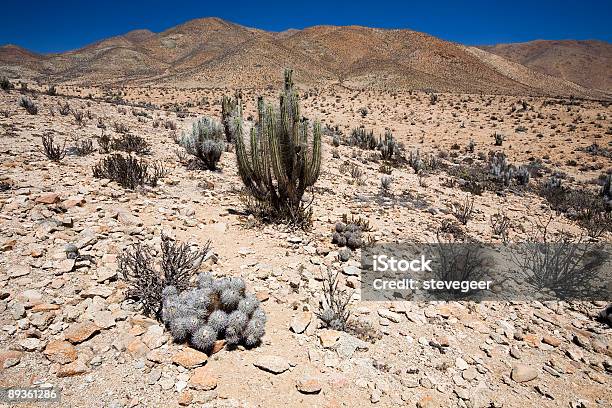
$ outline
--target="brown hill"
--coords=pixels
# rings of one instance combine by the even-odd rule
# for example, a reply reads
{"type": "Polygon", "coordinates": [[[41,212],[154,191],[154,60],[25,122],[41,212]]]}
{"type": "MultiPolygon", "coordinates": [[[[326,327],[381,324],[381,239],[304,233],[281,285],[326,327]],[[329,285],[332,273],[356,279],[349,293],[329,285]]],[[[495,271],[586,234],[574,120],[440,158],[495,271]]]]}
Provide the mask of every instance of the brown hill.
{"type": "Polygon", "coordinates": [[[70,52],[43,56],[20,49],[0,47],[0,73],[30,77],[47,82],[64,82],[84,84],[128,84],[189,87],[264,87],[278,84],[280,71],[287,66],[296,70],[296,78],[302,85],[317,86],[339,83],[353,88],[404,89],[431,89],[437,91],[457,92],[578,96],[602,98],[610,95],[540,73],[487,52],[445,41],[426,34],[409,30],[391,30],[351,26],[319,26],[276,33],[245,27],[216,18],[204,18],[190,21],[157,34],[144,30],[138,30],[104,40],[70,52]]]}
{"type": "Polygon", "coordinates": [[[587,88],[598,89],[612,93],[612,44],[606,42],[593,40],[583,41],[568,40],[564,41],[550,41],[538,40],[524,43],[500,44],[494,46],[480,47],[485,50],[543,73],[577,83],[587,88]]]}

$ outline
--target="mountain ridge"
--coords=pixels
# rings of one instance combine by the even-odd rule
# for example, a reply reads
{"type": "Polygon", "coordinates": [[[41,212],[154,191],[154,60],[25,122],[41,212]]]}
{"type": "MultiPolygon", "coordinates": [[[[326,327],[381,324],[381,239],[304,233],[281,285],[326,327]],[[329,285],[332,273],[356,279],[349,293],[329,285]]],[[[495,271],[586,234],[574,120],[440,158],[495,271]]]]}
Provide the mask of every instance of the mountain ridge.
{"type": "MultiPolygon", "coordinates": [[[[278,84],[278,72],[286,67],[294,68],[298,84],[311,87],[337,83],[357,88],[408,89],[428,89],[445,92],[574,96],[594,98],[611,98],[612,84],[591,89],[584,80],[581,85],[573,82],[571,75],[552,75],[536,63],[534,68],[517,61],[518,57],[501,55],[508,47],[471,47],[443,40],[429,34],[406,29],[381,29],[355,25],[347,26],[323,25],[273,32],[247,27],[215,17],[191,20],[158,33],[142,29],[104,39],[75,50],[48,55],[38,54],[14,45],[0,47],[0,75],[16,76],[47,82],[76,84],[141,85],[196,87],[260,88],[278,84]]],[[[598,49],[602,61],[612,57],[605,55],[607,48],[598,49]]]]}

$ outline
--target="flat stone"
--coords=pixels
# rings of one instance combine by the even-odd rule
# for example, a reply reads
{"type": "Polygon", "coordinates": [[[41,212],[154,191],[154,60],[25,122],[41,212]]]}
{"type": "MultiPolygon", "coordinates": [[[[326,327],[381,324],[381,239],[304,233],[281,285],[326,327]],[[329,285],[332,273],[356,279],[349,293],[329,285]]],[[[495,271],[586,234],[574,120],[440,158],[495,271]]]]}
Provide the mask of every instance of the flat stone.
{"type": "Polygon", "coordinates": [[[0,368],[5,369],[15,366],[19,363],[23,353],[18,351],[10,350],[5,351],[0,351],[0,368]]]}
{"type": "Polygon", "coordinates": [[[71,325],[64,333],[65,338],[75,345],[89,339],[94,335],[98,333],[100,328],[92,322],[87,322],[79,323],[71,325]]]}
{"type": "Polygon", "coordinates": [[[88,298],[98,296],[105,298],[109,297],[114,291],[114,289],[110,287],[102,285],[93,286],[81,292],[80,296],[84,298],[88,298]]]}
{"type": "Polygon", "coordinates": [[[188,391],[184,391],[179,394],[178,400],[178,404],[181,406],[186,406],[190,405],[193,401],[193,394],[188,391]]]}
{"type": "Polygon", "coordinates": [[[206,354],[194,349],[190,348],[186,348],[181,351],[175,354],[172,358],[172,362],[178,365],[182,366],[186,368],[193,368],[204,365],[209,357],[206,354]]]}
{"type": "Polygon", "coordinates": [[[71,196],[62,202],[62,206],[67,209],[72,208],[78,206],[82,206],[85,202],[85,200],[83,196],[71,196]]]}
{"type": "Polygon", "coordinates": [[[191,387],[197,390],[204,391],[209,391],[215,389],[217,386],[217,380],[214,376],[210,374],[210,369],[207,367],[200,367],[195,369],[192,375],[189,380],[191,387]]]}
{"type": "Polygon", "coordinates": [[[66,341],[60,340],[51,340],[47,345],[43,353],[50,361],[62,364],[67,364],[72,362],[77,359],[77,352],[74,346],[70,343],[66,341]]]}
{"type": "Polygon", "coordinates": [[[264,355],[259,357],[254,363],[254,365],[262,370],[275,374],[280,374],[286,371],[291,367],[288,361],[282,357],[270,355],[264,355]]]}
{"type": "Polygon", "coordinates": [[[133,215],[127,210],[123,208],[119,208],[118,210],[117,208],[117,220],[121,223],[125,225],[132,226],[138,226],[142,225],[142,221],[137,217],[133,215]]]}
{"type": "Polygon", "coordinates": [[[42,312],[46,312],[50,311],[59,310],[60,306],[56,304],[45,303],[41,303],[36,305],[31,308],[31,312],[35,313],[42,312]]]}
{"type": "Polygon", "coordinates": [[[147,384],[152,385],[153,385],[161,378],[162,372],[160,369],[154,369],[148,374],[147,379],[147,384]]]}
{"type": "Polygon", "coordinates": [[[321,382],[317,379],[313,377],[303,377],[305,378],[298,379],[296,383],[296,387],[299,392],[306,394],[315,394],[320,392],[322,388],[321,382]]]}
{"type": "Polygon", "coordinates": [[[64,377],[70,377],[87,373],[89,370],[85,363],[77,359],[77,360],[68,364],[61,366],[56,375],[61,378],[64,377]]]}
{"type": "Polygon", "coordinates": [[[542,343],[547,344],[553,347],[557,347],[561,344],[561,340],[560,340],[557,338],[550,336],[547,335],[542,337],[542,343]]]}
{"type": "Polygon", "coordinates": [[[312,318],[312,312],[307,311],[305,312],[300,312],[293,318],[291,323],[290,328],[294,333],[300,334],[304,332],[310,323],[312,318]]]}
{"type": "Polygon", "coordinates": [[[71,272],[74,268],[76,260],[74,259],[65,259],[55,264],[54,269],[55,267],[56,274],[61,274],[71,272]]]}
{"type": "Polygon", "coordinates": [[[341,333],[339,331],[326,329],[327,330],[324,330],[320,331],[318,335],[322,346],[325,348],[329,348],[334,346],[338,340],[340,336],[341,333]]]}
{"type": "Polygon", "coordinates": [[[401,315],[397,313],[391,311],[387,309],[380,309],[377,311],[379,315],[380,316],[389,320],[395,323],[399,323],[401,320],[401,315]]]}
{"type": "Polygon", "coordinates": [[[41,340],[37,338],[30,337],[20,340],[18,343],[24,350],[29,351],[35,351],[40,348],[42,344],[41,340]]]}
{"type": "Polygon", "coordinates": [[[130,355],[136,358],[138,358],[145,357],[149,352],[150,351],[144,342],[143,342],[138,338],[137,338],[128,343],[126,349],[130,355]]]}
{"type": "Polygon", "coordinates": [[[39,196],[35,199],[35,202],[38,203],[48,204],[52,204],[56,203],[60,201],[60,197],[59,194],[55,193],[47,193],[39,196]]]}
{"type": "Polygon", "coordinates": [[[462,371],[468,369],[469,367],[468,363],[462,358],[461,357],[457,357],[455,361],[455,365],[458,370],[462,371]]]}
{"type": "Polygon", "coordinates": [[[538,377],[538,371],[534,368],[529,366],[523,365],[513,365],[511,373],[511,378],[515,381],[521,383],[530,381],[538,377]]]}
{"type": "Polygon", "coordinates": [[[462,378],[466,380],[466,381],[470,381],[474,380],[477,376],[477,371],[474,367],[470,367],[468,368],[462,372],[462,378]]]}
{"type": "Polygon", "coordinates": [[[26,265],[14,265],[12,269],[9,276],[12,278],[15,278],[23,276],[30,274],[31,270],[30,266],[26,265]]]}
{"type": "Polygon", "coordinates": [[[148,346],[148,348],[152,350],[161,347],[167,341],[167,337],[164,333],[164,329],[159,325],[151,325],[142,337],[142,341],[148,346]]]}
{"type": "Polygon", "coordinates": [[[351,358],[356,350],[368,351],[369,347],[368,343],[351,335],[347,333],[341,333],[340,337],[334,347],[338,355],[343,358],[351,358]]]}
{"type": "Polygon", "coordinates": [[[116,323],[111,311],[99,311],[94,314],[94,323],[98,326],[103,329],[107,329],[111,327],[115,326],[116,323]]]}
{"type": "Polygon", "coordinates": [[[352,276],[358,276],[360,273],[360,268],[359,268],[355,266],[344,266],[342,270],[345,275],[352,276]]]}

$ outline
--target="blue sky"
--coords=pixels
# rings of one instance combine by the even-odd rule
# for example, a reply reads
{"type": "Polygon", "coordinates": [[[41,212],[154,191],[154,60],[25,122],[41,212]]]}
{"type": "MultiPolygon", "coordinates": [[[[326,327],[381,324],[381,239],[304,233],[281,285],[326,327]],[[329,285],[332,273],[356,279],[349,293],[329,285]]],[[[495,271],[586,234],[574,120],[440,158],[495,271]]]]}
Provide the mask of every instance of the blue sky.
{"type": "Polygon", "coordinates": [[[520,0],[456,1],[438,0],[433,2],[421,1],[354,0],[350,1],[315,0],[303,1],[260,1],[256,0],[206,1],[137,0],[25,1],[1,0],[0,44],[13,43],[38,52],[58,52],[78,48],[95,41],[135,29],[145,28],[158,32],[194,18],[215,16],[244,25],[274,31],[324,24],[343,25],[353,24],[386,28],[406,28],[425,32],[447,40],[473,45],[528,41],[536,39],[597,39],[612,42],[612,1],[520,0]]]}

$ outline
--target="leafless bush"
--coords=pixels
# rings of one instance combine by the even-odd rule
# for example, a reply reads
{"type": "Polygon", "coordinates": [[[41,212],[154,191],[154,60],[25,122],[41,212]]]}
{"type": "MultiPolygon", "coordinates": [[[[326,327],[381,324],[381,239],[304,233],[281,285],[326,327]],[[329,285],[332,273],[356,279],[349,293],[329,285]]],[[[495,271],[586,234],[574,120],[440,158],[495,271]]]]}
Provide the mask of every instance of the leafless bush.
{"type": "Polygon", "coordinates": [[[111,143],[111,148],[114,150],[123,151],[129,153],[135,153],[139,155],[145,155],[150,153],[150,146],[148,142],[143,138],[137,135],[129,134],[125,134],[118,138],[113,139],[111,143]]]}
{"type": "Polygon", "coordinates": [[[58,162],[65,157],[66,152],[65,147],[65,141],[62,146],[55,144],[53,135],[44,135],[41,137],[42,141],[43,152],[47,158],[53,161],[58,162]]]}
{"type": "Polygon", "coordinates": [[[464,225],[466,225],[468,221],[472,218],[474,210],[474,198],[467,194],[464,203],[457,203],[457,205],[453,205],[453,213],[458,220],[464,225]]]}
{"type": "Polygon", "coordinates": [[[325,326],[334,330],[346,330],[349,319],[351,314],[349,309],[350,295],[346,290],[339,290],[339,273],[328,269],[327,273],[323,275],[323,292],[324,298],[320,309],[316,314],[318,318],[322,321],[325,326]]]}
{"type": "Polygon", "coordinates": [[[36,115],[38,112],[38,108],[36,104],[29,98],[25,96],[22,96],[19,101],[19,106],[23,107],[27,112],[28,114],[32,115],[36,115]]]}
{"type": "Polygon", "coordinates": [[[121,275],[128,285],[127,298],[139,303],[144,314],[160,319],[162,306],[162,292],[165,286],[171,285],[180,290],[188,289],[189,280],[198,270],[202,261],[210,250],[210,242],[206,243],[201,249],[192,249],[189,244],[179,243],[162,234],[160,272],[155,268],[156,251],[149,245],[138,243],[125,249],[118,259],[118,267],[121,275]]]}
{"type": "Polygon", "coordinates": [[[84,122],[84,118],[85,116],[84,112],[80,110],[78,111],[74,110],[73,113],[74,118],[77,125],[82,126],[84,122]]]}
{"type": "Polygon", "coordinates": [[[163,169],[162,164],[155,164],[152,168],[143,160],[137,158],[130,155],[124,156],[120,154],[114,154],[100,160],[97,164],[93,166],[93,175],[97,178],[106,178],[115,181],[123,187],[132,190],[140,186],[147,184],[152,186],[156,186],[160,172],[160,168],[163,169]]]}
{"type": "Polygon", "coordinates": [[[588,244],[583,242],[582,237],[575,238],[563,231],[554,236],[550,233],[549,228],[552,217],[544,223],[539,223],[534,227],[530,241],[518,245],[511,253],[513,262],[518,272],[523,275],[526,281],[539,291],[547,289],[562,299],[577,299],[585,297],[597,292],[602,282],[606,280],[604,276],[604,267],[610,255],[603,244],[588,244]]]}
{"type": "Polygon", "coordinates": [[[391,189],[393,180],[392,177],[391,177],[387,175],[383,175],[380,180],[380,189],[381,195],[387,197],[392,195],[391,189]]]}
{"type": "Polygon", "coordinates": [[[86,138],[82,139],[75,136],[74,141],[75,144],[73,148],[75,154],[79,156],[86,156],[94,152],[93,142],[91,138],[86,138]]]}
{"type": "Polygon", "coordinates": [[[511,225],[511,221],[503,212],[499,212],[490,216],[490,221],[492,229],[494,235],[501,237],[503,242],[506,243],[508,240],[508,231],[511,225]]]}
{"type": "Polygon", "coordinates": [[[105,154],[110,153],[111,149],[112,140],[110,136],[102,132],[102,133],[97,139],[98,144],[100,153],[101,153],[105,154]]]}
{"type": "MultiPolygon", "coordinates": [[[[436,265],[432,269],[436,279],[441,281],[452,282],[456,281],[463,282],[480,281],[484,277],[491,266],[491,259],[488,255],[482,243],[468,241],[464,239],[459,240],[442,238],[441,230],[436,233],[436,240],[434,262],[436,265]]],[[[458,299],[469,295],[469,292],[464,292],[460,289],[450,288],[444,288],[444,294],[451,298],[458,299]]]]}
{"type": "Polygon", "coordinates": [[[129,127],[122,122],[114,122],[113,124],[114,130],[118,133],[127,134],[129,131],[129,127]]]}
{"type": "Polygon", "coordinates": [[[58,103],[59,107],[58,108],[60,115],[65,116],[69,115],[71,111],[71,108],[68,102],[67,102],[64,104],[58,103]]]}

